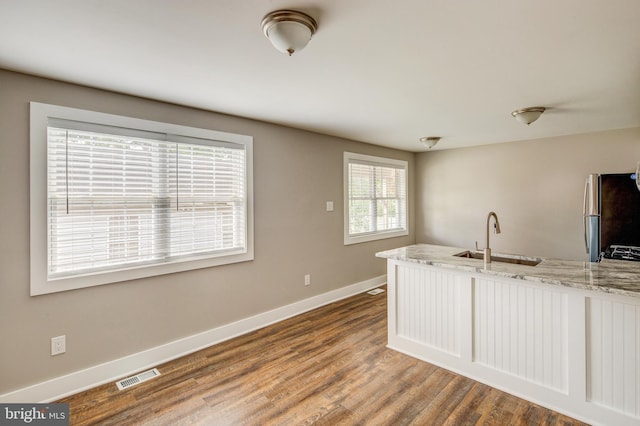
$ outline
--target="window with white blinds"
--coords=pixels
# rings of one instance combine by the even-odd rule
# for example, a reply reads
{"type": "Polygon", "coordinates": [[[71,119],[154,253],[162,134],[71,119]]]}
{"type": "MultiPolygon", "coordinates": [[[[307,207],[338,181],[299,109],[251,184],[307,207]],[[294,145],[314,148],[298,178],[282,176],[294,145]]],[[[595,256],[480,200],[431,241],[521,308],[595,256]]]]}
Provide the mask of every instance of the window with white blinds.
{"type": "Polygon", "coordinates": [[[46,283],[34,292],[34,279],[32,275],[32,294],[64,290],[253,259],[252,233],[251,138],[243,136],[40,104],[32,104],[32,128],[36,119],[46,128],[44,140],[32,140],[37,156],[45,145],[45,189],[42,194],[37,182],[42,183],[41,170],[33,170],[34,163],[42,160],[32,153],[32,174],[36,179],[31,196],[39,201],[32,207],[32,231],[44,230],[45,241],[31,239],[40,255],[32,259],[32,273],[36,267],[42,282],[42,266],[46,268],[46,283]],[[43,213],[34,209],[44,209],[44,223],[38,223],[43,213]]]}
{"type": "Polygon", "coordinates": [[[345,152],[344,156],[345,206],[345,228],[344,239],[345,244],[350,244],[404,235],[408,235],[407,212],[407,169],[408,165],[406,161],[396,160],[345,152]]]}

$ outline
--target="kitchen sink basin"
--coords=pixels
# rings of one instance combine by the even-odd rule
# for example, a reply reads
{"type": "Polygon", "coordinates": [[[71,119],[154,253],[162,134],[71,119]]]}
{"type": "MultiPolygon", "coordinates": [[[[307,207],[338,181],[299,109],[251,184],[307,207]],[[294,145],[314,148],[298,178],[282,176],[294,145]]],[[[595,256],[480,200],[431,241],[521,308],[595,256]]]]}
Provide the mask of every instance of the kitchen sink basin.
{"type": "MultiPolygon", "coordinates": [[[[524,265],[529,266],[536,266],[543,260],[535,257],[515,256],[503,254],[497,255],[491,255],[491,262],[498,262],[516,264],[524,265]]],[[[453,255],[458,257],[478,259],[482,260],[484,256],[483,252],[475,251],[471,251],[467,250],[453,255]]]]}

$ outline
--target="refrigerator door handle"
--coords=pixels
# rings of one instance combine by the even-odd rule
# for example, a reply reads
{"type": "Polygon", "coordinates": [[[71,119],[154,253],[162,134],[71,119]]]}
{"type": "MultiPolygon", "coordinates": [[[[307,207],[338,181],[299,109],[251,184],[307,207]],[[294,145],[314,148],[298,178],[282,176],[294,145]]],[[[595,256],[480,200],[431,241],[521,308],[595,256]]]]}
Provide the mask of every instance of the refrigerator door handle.
{"type": "Polygon", "coordinates": [[[589,177],[585,181],[584,191],[583,206],[583,222],[584,240],[586,253],[589,254],[589,246],[587,233],[588,223],[588,217],[587,213],[588,207],[589,182],[589,177]]]}

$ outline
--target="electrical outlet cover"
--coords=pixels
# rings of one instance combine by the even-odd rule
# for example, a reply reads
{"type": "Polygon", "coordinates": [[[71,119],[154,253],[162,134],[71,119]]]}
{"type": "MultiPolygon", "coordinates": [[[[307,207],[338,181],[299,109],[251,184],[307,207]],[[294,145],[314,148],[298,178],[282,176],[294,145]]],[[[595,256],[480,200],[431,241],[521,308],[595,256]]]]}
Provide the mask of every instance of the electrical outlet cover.
{"type": "Polygon", "coordinates": [[[61,354],[66,352],[66,335],[61,335],[63,336],[59,336],[51,338],[51,354],[52,356],[61,354]]]}

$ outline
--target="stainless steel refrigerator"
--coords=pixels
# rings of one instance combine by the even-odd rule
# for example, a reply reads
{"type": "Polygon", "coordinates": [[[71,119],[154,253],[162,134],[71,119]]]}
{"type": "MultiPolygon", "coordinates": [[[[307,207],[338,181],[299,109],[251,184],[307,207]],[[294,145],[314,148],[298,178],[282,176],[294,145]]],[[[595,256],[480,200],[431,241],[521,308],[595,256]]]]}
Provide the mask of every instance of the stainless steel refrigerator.
{"type": "Polygon", "coordinates": [[[602,257],[615,259],[640,261],[640,178],[639,174],[624,173],[622,174],[591,174],[586,178],[584,197],[584,228],[585,246],[590,262],[598,262],[602,257]]]}

